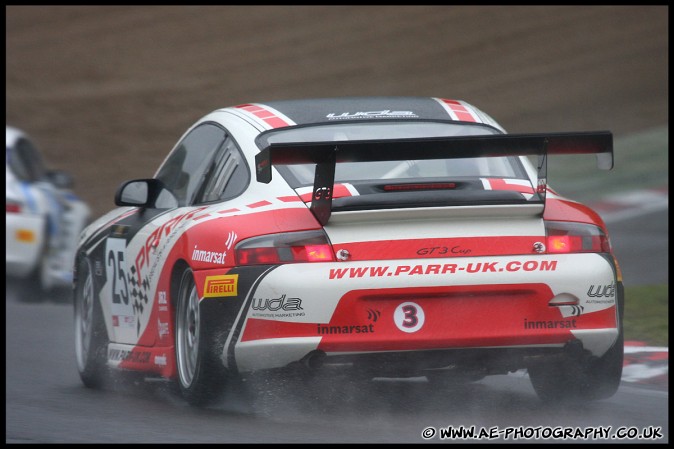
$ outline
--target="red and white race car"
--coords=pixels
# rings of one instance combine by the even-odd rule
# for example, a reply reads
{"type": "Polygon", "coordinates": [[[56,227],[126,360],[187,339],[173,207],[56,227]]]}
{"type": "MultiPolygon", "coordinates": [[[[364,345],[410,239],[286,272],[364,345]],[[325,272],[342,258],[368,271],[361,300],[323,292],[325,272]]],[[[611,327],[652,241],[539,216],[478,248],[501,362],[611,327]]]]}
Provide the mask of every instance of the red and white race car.
{"type": "Polygon", "coordinates": [[[6,126],[6,280],[16,285],[20,300],[38,302],[54,296],[57,290],[69,291],[74,280],[72,267],[80,233],[90,221],[90,207],[73,192],[73,177],[65,171],[49,168],[33,139],[24,131],[12,126],[6,126]]]}
{"type": "Polygon", "coordinates": [[[600,169],[613,166],[612,134],[606,131],[508,135],[491,117],[464,101],[422,97],[369,97],[276,101],[242,105],[216,110],[197,121],[181,138],[152,178],[123,182],[114,199],[119,208],[98,219],[82,233],[75,265],[75,326],[78,369],[85,386],[100,387],[110,369],[130,370],[174,380],[189,403],[202,406],[216,399],[228,381],[262,370],[298,367],[317,373],[336,366],[365,377],[426,376],[430,382],[481,377],[527,369],[536,392],[543,400],[608,398],[620,384],[623,359],[623,283],[603,221],[594,211],[549,189],[546,180],[547,154],[596,154],[600,169]]]}

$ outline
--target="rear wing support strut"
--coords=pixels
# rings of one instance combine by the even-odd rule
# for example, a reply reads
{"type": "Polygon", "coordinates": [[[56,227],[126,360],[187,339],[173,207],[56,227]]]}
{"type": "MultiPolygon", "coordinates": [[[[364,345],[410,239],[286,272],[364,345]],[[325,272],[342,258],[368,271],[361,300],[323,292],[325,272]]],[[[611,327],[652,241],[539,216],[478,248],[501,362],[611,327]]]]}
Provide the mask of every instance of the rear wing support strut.
{"type": "Polygon", "coordinates": [[[311,210],[322,226],[327,223],[331,214],[335,169],[337,163],[350,162],[443,159],[512,156],[538,156],[538,184],[535,189],[536,194],[534,198],[544,204],[547,187],[547,156],[566,154],[596,154],[598,169],[609,170],[613,168],[613,141],[611,132],[607,131],[532,134],[511,134],[418,138],[387,140],[371,140],[304,142],[278,142],[269,144],[256,155],[256,177],[258,182],[269,183],[272,178],[272,165],[316,164],[311,210]]]}

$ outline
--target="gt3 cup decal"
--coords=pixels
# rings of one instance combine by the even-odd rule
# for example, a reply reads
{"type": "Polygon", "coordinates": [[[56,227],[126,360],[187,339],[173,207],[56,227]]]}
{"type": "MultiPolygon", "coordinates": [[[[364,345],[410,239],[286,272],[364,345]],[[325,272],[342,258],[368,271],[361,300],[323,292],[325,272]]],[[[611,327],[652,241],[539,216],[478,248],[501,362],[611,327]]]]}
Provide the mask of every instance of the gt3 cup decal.
{"type": "Polygon", "coordinates": [[[457,255],[466,255],[470,254],[473,250],[466,248],[462,248],[458,245],[448,248],[450,247],[434,247],[422,248],[417,251],[417,254],[421,256],[431,256],[438,257],[443,256],[448,254],[457,255]]]}
{"type": "Polygon", "coordinates": [[[421,329],[425,321],[425,315],[423,309],[417,304],[413,302],[404,302],[398,306],[395,310],[393,318],[396,325],[401,331],[408,333],[413,333],[421,329]]]}

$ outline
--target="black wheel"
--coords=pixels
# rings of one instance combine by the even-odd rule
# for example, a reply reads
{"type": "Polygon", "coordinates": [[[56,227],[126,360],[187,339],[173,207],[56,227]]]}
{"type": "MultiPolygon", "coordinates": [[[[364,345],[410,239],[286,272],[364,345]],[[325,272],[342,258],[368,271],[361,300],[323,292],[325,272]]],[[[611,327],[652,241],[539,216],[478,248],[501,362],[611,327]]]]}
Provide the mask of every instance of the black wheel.
{"type": "Polygon", "coordinates": [[[590,361],[586,369],[587,381],[581,385],[581,394],[592,400],[606,399],[614,395],[618,389],[621,381],[624,356],[624,340],[622,328],[617,340],[613,347],[603,356],[599,359],[590,361]]]}
{"type": "MultiPolygon", "coordinates": [[[[33,269],[28,276],[18,279],[16,284],[19,301],[27,303],[36,303],[43,302],[48,296],[50,292],[46,282],[47,276],[47,254],[49,243],[45,240],[40,249],[37,264],[33,269]]],[[[42,234],[48,237],[48,227],[46,224],[42,234]]]]}
{"type": "Polygon", "coordinates": [[[94,279],[89,261],[85,258],[79,264],[77,280],[74,292],[75,343],[77,367],[82,381],[87,388],[99,388],[103,386],[107,373],[107,349],[108,339],[100,304],[96,296],[94,285],[94,279]]]}
{"type": "Polygon", "coordinates": [[[529,374],[533,387],[540,399],[545,402],[560,401],[584,401],[605,399],[614,395],[620,385],[622,374],[624,347],[624,339],[621,325],[618,339],[612,348],[599,358],[590,358],[583,361],[577,360],[568,360],[537,364],[529,367],[529,374]]]}
{"type": "Polygon", "coordinates": [[[18,300],[23,303],[38,303],[43,301],[46,295],[40,284],[39,274],[35,270],[31,274],[24,278],[8,278],[8,283],[16,293],[18,300]]]}
{"type": "Polygon", "coordinates": [[[207,335],[206,327],[200,313],[199,300],[191,268],[187,268],[181,274],[178,293],[175,323],[175,346],[179,388],[183,396],[191,405],[204,406],[212,403],[219,399],[226,385],[227,374],[218,357],[214,348],[210,343],[214,336],[207,335]]]}

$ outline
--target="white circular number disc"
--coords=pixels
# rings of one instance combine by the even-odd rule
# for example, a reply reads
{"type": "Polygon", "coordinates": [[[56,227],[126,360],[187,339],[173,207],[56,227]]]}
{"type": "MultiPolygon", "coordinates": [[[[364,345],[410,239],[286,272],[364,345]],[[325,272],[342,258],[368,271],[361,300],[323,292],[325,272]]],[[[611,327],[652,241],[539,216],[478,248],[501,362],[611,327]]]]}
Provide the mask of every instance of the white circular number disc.
{"type": "Polygon", "coordinates": [[[397,327],[403,332],[412,333],[418,331],[423,326],[425,319],[425,315],[423,309],[417,304],[413,302],[404,302],[397,307],[394,313],[394,321],[397,327]]]}

